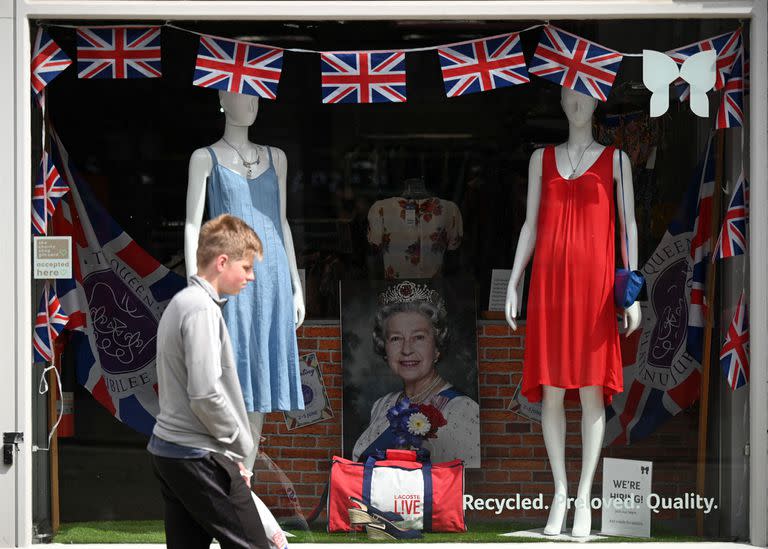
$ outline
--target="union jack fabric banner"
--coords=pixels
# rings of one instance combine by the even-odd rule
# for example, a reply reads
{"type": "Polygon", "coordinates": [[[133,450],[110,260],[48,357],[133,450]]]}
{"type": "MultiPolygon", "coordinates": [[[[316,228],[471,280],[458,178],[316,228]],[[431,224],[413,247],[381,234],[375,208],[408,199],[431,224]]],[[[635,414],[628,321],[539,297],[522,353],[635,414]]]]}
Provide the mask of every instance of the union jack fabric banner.
{"type": "Polygon", "coordinates": [[[55,281],[61,305],[69,314],[68,330],[73,334],[71,340],[76,358],[76,374],[78,382],[91,392],[95,399],[121,421],[139,432],[150,435],[158,410],[156,363],[156,336],[159,319],[171,297],[186,285],[184,279],[164,267],[139,246],[108,214],[98,202],[69,159],[56,134],[52,132],[52,153],[72,186],[51,222],[56,234],[73,236],[73,278],[55,281]]]}
{"type": "Polygon", "coordinates": [[[193,84],[201,87],[257,96],[269,99],[276,99],[277,89],[281,75],[283,59],[283,50],[277,48],[210,36],[202,35],[200,40],[194,75],[193,84]]]}
{"type": "Polygon", "coordinates": [[[33,92],[37,97],[42,93],[43,89],[72,63],[71,59],[60,48],[43,28],[39,28],[36,36],[31,63],[31,84],[33,92]]]}
{"type": "Polygon", "coordinates": [[[749,381],[749,331],[748,310],[744,292],[742,292],[733,318],[728,330],[720,355],[720,364],[729,386],[733,390],[743,386],[749,381]]]}
{"type": "Polygon", "coordinates": [[[70,190],[69,186],[61,177],[51,157],[44,151],[36,183],[33,189],[32,210],[32,231],[34,236],[42,236],[47,235],[48,222],[53,215],[60,200],[70,190]]]}
{"type": "Polygon", "coordinates": [[[699,170],[691,180],[678,211],[655,250],[642,267],[646,279],[648,300],[640,302],[642,313],[641,329],[626,338],[621,338],[623,365],[624,392],[614,396],[611,405],[606,408],[606,428],[605,445],[626,445],[646,438],[672,417],[695,403],[700,393],[700,360],[689,353],[686,346],[689,311],[692,258],[690,254],[690,244],[696,223],[702,174],[699,170]]]}
{"type": "Polygon", "coordinates": [[[364,52],[329,52],[321,53],[321,79],[323,103],[367,103],[406,102],[406,86],[405,53],[401,51],[364,52]]]}
{"type": "Polygon", "coordinates": [[[108,79],[157,78],[161,76],[161,27],[81,27],[77,29],[77,52],[78,78],[83,79],[101,78],[108,79]]]}
{"type": "Polygon", "coordinates": [[[521,46],[519,33],[513,33],[445,46],[438,48],[446,95],[452,97],[530,82],[521,46]]]}
{"type": "Polygon", "coordinates": [[[713,260],[738,256],[746,253],[747,243],[747,230],[749,219],[749,184],[741,173],[729,204],[713,256],[713,260]]]}
{"type": "Polygon", "coordinates": [[[690,290],[690,302],[688,314],[688,331],[686,344],[688,353],[700,363],[702,359],[704,337],[703,336],[708,306],[705,297],[707,270],[712,248],[711,236],[713,210],[712,206],[715,183],[713,135],[709,137],[705,156],[699,168],[699,180],[697,210],[690,247],[690,255],[692,262],[692,272],[690,290]]]}
{"type": "Polygon", "coordinates": [[[745,70],[745,66],[744,59],[745,55],[744,48],[742,47],[725,84],[722,97],[717,116],[716,123],[716,129],[733,128],[739,128],[743,127],[744,121],[744,101],[746,89],[746,84],[744,76],[745,70]]]}
{"type": "Polygon", "coordinates": [[[34,362],[51,362],[53,358],[53,349],[54,343],[70,319],[62,308],[55,289],[50,282],[46,281],[41,298],[40,306],[36,316],[33,343],[34,362]]]}
{"type": "Polygon", "coordinates": [[[548,24],[543,30],[541,37],[529,67],[529,72],[602,101],[606,101],[623,58],[622,54],[548,24]]]}
{"type": "MultiPolygon", "coordinates": [[[[716,80],[713,90],[719,90],[724,87],[734,65],[739,52],[742,48],[741,29],[732,32],[723,34],[666,52],[668,56],[672,59],[681,67],[684,61],[695,54],[704,51],[715,50],[717,55],[716,62],[716,80]]],[[[675,83],[680,101],[687,100],[690,94],[690,87],[683,79],[677,79],[675,83]]]]}

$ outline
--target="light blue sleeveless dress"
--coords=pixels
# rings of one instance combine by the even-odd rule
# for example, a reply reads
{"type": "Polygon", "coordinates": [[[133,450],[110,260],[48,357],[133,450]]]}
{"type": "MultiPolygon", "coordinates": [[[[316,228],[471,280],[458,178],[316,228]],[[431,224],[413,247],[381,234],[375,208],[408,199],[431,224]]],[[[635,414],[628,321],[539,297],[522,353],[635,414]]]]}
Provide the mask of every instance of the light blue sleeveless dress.
{"type": "Polygon", "coordinates": [[[212,148],[208,147],[213,163],[207,194],[208,211],[211,218],[227,212],[248,222],[258,235],[263,244],[263,260],[254,263],[255,282],[249,283],[237,296],[230,296],[222,311],[230,336],[247,411],[265,412],[304,409],[293,308],[292,287],[280,220],[280,201],[278,179],[273,162],[271,150],[268,146],[269,164],[267,170],[254,179],[249,179],[219,164],[212,148]]]}

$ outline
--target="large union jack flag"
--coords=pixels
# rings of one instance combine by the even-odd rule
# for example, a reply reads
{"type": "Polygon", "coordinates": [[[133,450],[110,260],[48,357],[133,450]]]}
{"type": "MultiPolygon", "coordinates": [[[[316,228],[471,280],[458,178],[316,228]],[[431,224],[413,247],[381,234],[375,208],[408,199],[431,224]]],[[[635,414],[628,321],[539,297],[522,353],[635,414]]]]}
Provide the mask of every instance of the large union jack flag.
{"type": "MultiPolygon", "coordinates": [[[[741,29],[732,32],[723,34],[666,52],[680,67],[686,59],[699,52],[712,50],[716,50],[716,80],[713,90],[719,90],[724,87],[735,63],[742,44],[741,29]]],[[[690,94],[690,87],[684,80],[679,79],[674,82],[680,101],[687,100],[690,94]]]]}
{"type": "Polygon", "coordinates": [[[77,31],[77,50],[78,78],[85,79],[97,78],[110,79],[156,78],[161,76],[161,27],[79,27],[77,31]]]}
{"type": "Polygon", "coordinates": [[[365,52],[329,52],[321,53],[321,78],[323,103],[371,103],[406,102],[406,86],[405,53],[400,51],[365,52]]]}
{"type": "Polygon", "coordinates": [[[52,230],[56,235],[72,235],[73,249],[73,278],[54,281],[61,304],[70,316],[66,328],[73,334],[68,345],[73,345],[78,382],[91,392],[95,399],[121,421],[139,432],[150,434],[158,411],[156,364],[156,338],[159,319],[172,296],[186,285],[183,278],[171,272],[140,247],[109,215],[94,197],[85,181],[79,176],[57,136],[52,132],[51,154],[71,185],[71,192],[64,197],[52,220],[52,230]]]}
{"type": "Polygon", "coordinates": [[[731,198],[713,255],[713,260],[727,258],[745,254],[747,246],[747,230],[749,218],[748,212],[749,206],[749,185],[742,173],[739,177],[736,187],[731,198]]]}
{"type": "Polygon", "coordinates": [[[31,62],[31,83],[32,89],[35,95],[39,95],[45,87],[72,63],[71,59],[60,48],[43,28],[39,28],[36,37],[31,62]]]}
{"type": "Polygon", "coordinates": [[[670,222],[664,235],[642,269],[646,279],[648,299],[640,303],[642,314],[642,328],[627,338],[621,337],[623,366],[624,392],[615,396],[611,404],[606,410],[606,427],[605,444],[631,444],[650,435],[668,420],[695,403],[699,396],[701,376],[699,360],[690,354],[687,349],[689,303],[693,300],[690,292],[692,259],[690,248],[699,205],[702,174],[699,168],[690,181],[677,214],[670,222]]]}
{"type": "Polygon", "coordinates": [[[243,94],[254,95],[269,99],[276,99],[277,89],[281,75],[284,50],[277,48],[210,36],[202,35],[200,41],[193,82],[197,86],[243,94]]]}
{"type": "Polygon", "coordinates": [[[69,190],[69,186],[61,177],[55,165],[51,156],[44,152],[36,182],[33,189],[32,210],[32,231],[34,236],[42,236],[47,234],[48,222],[53,215],[60,200],[69,190]]]}
{"type": "Polygon", "coordinates": [[[687,351],[700,363],[702,359],[703,347],[703,336],[708,306],[706,302],[705,295],[707,272],[712,250],[713,196],[715,188],[714,151],[714,136],[710,136],[704,158],[699,168],[698,177],[699,185],[696,215],[690,247],[690,254],[692,262],[692,270],[690,290],[690,302],[688,316],[687,351]]]}
{"type": "Polygon", "coordinates": [[[720,355],[720,364],[729,386],[733,390],[743,386],[749,381],[749,333],[748,310],[744,293],[742,292],[732,321],[729,327],[720,355]]]}
{"type": "Polygon", "coordinates": [[[529,67],[529,72],[602,101],[606,101],[623,57],[620,53],[555,27],[548,25],[543,30],[541,37],[529,67]]]}
{"type": "Polygon", "coordinates": [[[743,127],[744,121],[744,101],[746,89],[744,56],[745,56],[744,48],[742,47],[725,84],[722,97],[717,116],[716,123],[716,129],[733,128],[738,128],[743,127]]]}
{"type": "Polygon", "coordinates": [[[512,33],[478,40],[449,45],[438,48],[445,90],[448,97],[452,97],[530,82],[521,46],[519,33],[512,33]]]}
{"type": "Polygon", "coordinates": [[[34,362],[51,362],[53,358],[53,347],[54,343],[70,319],[62,308],[55,289],[50,282],[46,281],[41,298],[39,310],[36,316],[33,341],[34,362]]]}

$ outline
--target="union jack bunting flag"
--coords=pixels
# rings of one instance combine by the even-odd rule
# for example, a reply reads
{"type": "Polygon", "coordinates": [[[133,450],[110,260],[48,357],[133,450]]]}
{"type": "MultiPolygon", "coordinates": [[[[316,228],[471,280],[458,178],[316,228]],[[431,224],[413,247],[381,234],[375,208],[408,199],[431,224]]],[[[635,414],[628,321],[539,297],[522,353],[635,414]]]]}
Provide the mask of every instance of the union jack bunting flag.
{"type": "Polygon", "coordinates": [[[200,37],[199,49],[196,63],[193,84],[201,87],[257,96],[269,99],[276,99],[277,89],[281,75],[284,50],[261,45],[204,35],[200,37]]]}
{"type": "Polygon", "coordinates": [[[713,260],[727,258],[745,254],[747,245],[747,230],[749,218],[748,212],[749,204],[749,185],[742,172],[739,178],[729,204],[713,256],[713,260]]]}
{"type": "Polygon", "coordinates": [[[51,222],[56,235],[71,235],[73,244],[73,278],[55,280],[61,306],[70,314],[66,328],[73,334],[69,342],[73,351],[77,381],[93,394],[95,399],[119,420],[139,432],[150,435],[159,409],[157,391],[156,358],[156,341],[158,322],[168,302],[174,294],[186,286],[185,280],[167,269],[144,250],[116,223],[96,199],[73,165],[55,133],[52,132],[51,152],[71,186],[71,192],[64,197],[51,222]]]}
{"type": "Polygon", "coordinates": [[[53,40],[48,33],[42,27],[38,29],[33,50],[31,64],[31,84],[34,95],[39,95],[45,87],[73,62],[53,40]]]}
{"type": "Polygon", "coordinates": [[[729,386],[733,390],[743,386],[749,381],[749,333],[748,310],[744,293],[742,292],[732,321],[729,327],[720,355],[720,364],[729,386]]]}
{"type": "MultiPolygon", "coordinates": [[[[666,52],[680,67],[686,59],[699,52],[711,50],[715,50],[717,55],[716,66],[716,81],[713,89],[718,90],[723,88],[732,69],[742,45],[741,29],[732,32],[723,34],[666,52]]],[[[674,82],[679,95],[679,101],[687,100],[690,94],[689,86],[683,79],[679,79],[674,82]]]]}
{"type": "Polygon", "coordinates": [[[620,53],[602,46],[553,26],[547,25],[543,30],[541,37],[529,67],[529,72],[602,101],[606,101],[623,57],[620,53]]]}
{"type": "Polygon", "coordinates": [[[36,317],[33,341],[34,362],[51,362],[53,358],[53,346],[56,339],[60,334],[70,319],[62,308],[54,287],[46,280],[41,298],[40,306],[36,317]]]}
{"type": "Polygon", "coordinates": [[[77,29],[77,50],[78,78],[83,79],[99,78],[109,79],[156,78],[161,76],[161,28],[156,27],[115,27],[95,28],[81,27],[77,29]]]}
{"type": "Polygon", "coordinates": [[[383,51],[381,52],[329,52],[321,53],[321,79],[323,103],[371,103],[406,102],[406,86],[405,53],[400,51],[383,51]]]}
{"type": "Polygon", "coordinates": [[[713,211],[712,204],[715,182],[713,135],[708,142],[704,158],[698,169],[698,196],[695,221],[690,246],[690,255],[692,262],[692,271],[690,287],[690,302],[688,314],[688,330],[686,346],[688,353],[700,363],[702,359],[703,335],[708,305],[705,301],[705,293],[707,269],[712,248],[711,236],[712,218],[713,211]]]}
{"type": "Polygon", "coordinates": [[[744,48],[742,47],[725,84],[722,97],[717,116],[716,123],[716,129],[733,128],[739,128],[743,127],[744,119],[744,101],[746,86],[744,75],[745,70],[744,57],[744,48]]]}
{"type": "Polygon", "coordinates": [[[448,97],[452,97],[530,82],[520,42],[519,32],[440,47],[438,51],[446,93],[448,97]]]}
{"type": "Polygon", "coordinates": [[[32,209],[32,231],[35,236],[47,235],[48,222],[53,215],[59,201],[69,190],[69,186],[61,177],[51,157],[44,152],[38,176],[33,190],[32,209]]]}

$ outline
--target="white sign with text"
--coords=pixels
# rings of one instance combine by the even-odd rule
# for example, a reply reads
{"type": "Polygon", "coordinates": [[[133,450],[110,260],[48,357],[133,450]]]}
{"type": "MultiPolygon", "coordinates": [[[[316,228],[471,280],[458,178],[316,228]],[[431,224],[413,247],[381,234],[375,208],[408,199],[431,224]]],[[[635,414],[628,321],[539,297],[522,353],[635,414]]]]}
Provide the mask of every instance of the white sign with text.
{"type": "Polygon", "coordinates": [[[40,236],[33,239],[33,271],[34,279],[68,279],[72,278],[72,248],[70,236],[40,236]]]}
{"type": "Polygon", "coordinates": [[[604,458],[603,467],[602,534],[618,536],[639,537],[650,537],[650,521],[651,509],[649,503],[651,492],[652,471],[653,467],[652,462],[610,458],[604,458]]]}
{"type": "MultiPolygon", "coordinates": [[[[512,271],[508,269],[493,269],[489,297],[488,311],[504,311],[505,307],[508,285],[512,271]]],[[[518,285],[518,301],[522,304],[523,282],[523,276],[518,285]]]]}

